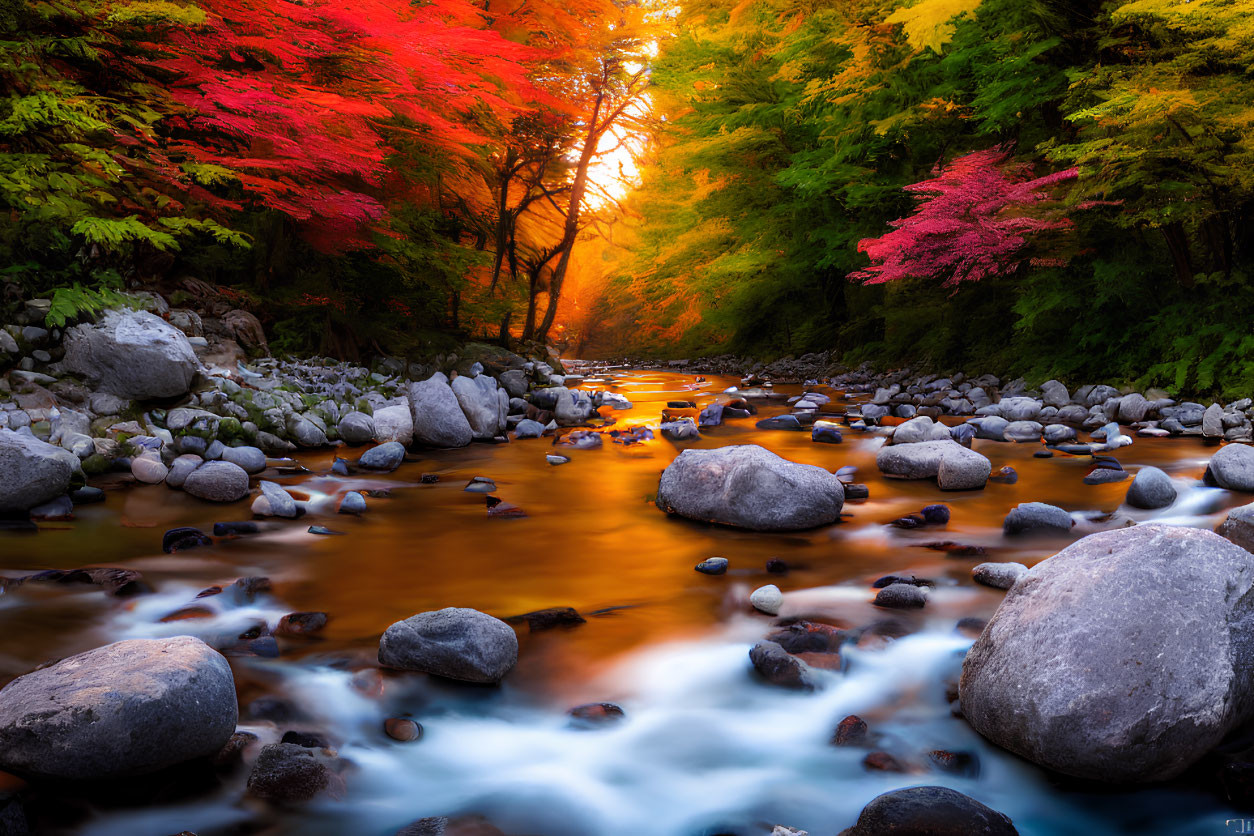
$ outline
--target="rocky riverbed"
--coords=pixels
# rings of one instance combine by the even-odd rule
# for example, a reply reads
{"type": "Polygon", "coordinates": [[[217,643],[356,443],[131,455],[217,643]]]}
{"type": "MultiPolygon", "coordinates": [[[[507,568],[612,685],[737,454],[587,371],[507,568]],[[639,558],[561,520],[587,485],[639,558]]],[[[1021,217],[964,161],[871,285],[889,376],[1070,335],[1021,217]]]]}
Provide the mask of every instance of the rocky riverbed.
{"type": "Polygon", "coordinates": [[[61,333],[20,322],[3,329],[13,344],[0,394],[0,573],[0,676],[0,833],[96,833],[662,834],[1216,832],[1253,803],[1250,683],[1254,460],[1247,404],[1179,404],[1157,393],[996,380],[824,370],[790,385],[766,369],[646,371],[520,356],[481,345],[422,366],[383,360],[369,368],[325,360],[243,359],[198,335],[189,314],[119,310],[61,333]]]}

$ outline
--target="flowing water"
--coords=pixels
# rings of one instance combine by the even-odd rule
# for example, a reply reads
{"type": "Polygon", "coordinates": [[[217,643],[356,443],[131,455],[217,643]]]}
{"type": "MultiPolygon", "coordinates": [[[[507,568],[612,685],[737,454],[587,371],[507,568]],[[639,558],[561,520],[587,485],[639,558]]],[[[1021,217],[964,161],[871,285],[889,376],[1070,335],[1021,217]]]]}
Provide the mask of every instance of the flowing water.
{"type": "MultiPolygon", "coordinates": [[[[829,836],[852,824],[863,804],[887,789],[923,784],[949,785],[1009,815],[1023,834],[1130,833],[1223,834],[1237,815],[1210,788],[1183,783],[1149,789],[1112,790],[1059,779],[987,744],[952,714],[946,693],[972,640],[954,629],[960,617],[990,617],[1004,593],[973,585],[969,569],[985,559],[1036,563],[1080,536],[1134,519],[1213,527],[1240,498],[1198,483],[1211,450],[1197,439],[1141,439],[1116,453],[1124,466],[1156,465],[1176,479],[1180,497],[1172,508],[1146,513],[1120,505],[1128,484],[1083,485],[1088,458],[1032,459],[1036,446],[976,440],[976,449],[1020,474],[1015,485],[990,483],[984,491],[941,495],[934,483],[884,480],[873,465],[882,436],[846,431],[843,445],[814,444],[807,433],[756,430],[750,418],[705,431],[698,447],[756,442],[789,459],[834,469],[852,465],[871,498],[847,503],[841,524],[804,533],[761,534],[670,519],[652,504],[659,473],[679,450],[665,439],[561,452],[570,463],[549,465],[550,438],[424,454],[388,476],[333,477],[331,452],[300,457],[309,473],[270,477],[309,498],[310,514],[299,521],[264,523],[262,535],[219,540],[213,547],[164,556],[160,537],[167,528],[249,518],[248,502],[215,507],[161,486],[118,485],[101,505],[80,507],[74,522],[43,524],[38,534],[0,533],[0,570],[9,577],[41,569],[104,566],[137,569],[156,592],[116,599],[91,586],[28,584],[0,597],[0,675],[6,680],[48,661],[123,638],[194,634],[216,643],[293,611],[326,611],[330,623],[316,640],[281,639],[279,658],[232,657],[243,710],[240,726],[270,743],[290,728],[318,730],[350,764],[342,798],[275,812],[243,799],[243,773],[231,777],[211,795],[144,805],[102,804],[73,816],[72,832],[113,836],[256,832],[245,822],[261,819],[267,833],[387,835],[420,816],[480,813],[510,835],[613,836],[767,833],[778,823],[829,836]],[[396,619],[447,606],[473,607],[503,617],[555,606],[575,607],[587,623],[535,633],[520,625],[520,663],[499,689],[468,687],[400,673],[371,678],[379,634],[396,619]],[[842,648],[843,670],[817,672],[824,686],[815,693],[788,692],[756,681],[746,653],[775,623],[746,605],[749,590],[773,582],[786,593],[781,618],[802,616],[850,628],[887,621],[895,638],[842,648]],[[1064,506],[1078,519],[1072,538],[1007,542],[1000,521],[1015,504],[1035,500],[1064,506]],[[939,582],[925,610],[906,613],[874,608],[871,582],[888,573],[910,573],[939,582]],[[852,712],[866,719],[882,748],[907,765],[907,773],[867,771],[862,750],[828,743],[838,721],[852,712]],[[605,700],[624,707],[626,721],[594,730],[572,727],[566,712],[574,705],[605,700]],[[494,479],[498,496],[528,512],[523,519],[488,518],[482,495],[462,491],[475,475],[494,479]],[[906,531],[885,524],[934,501],[951,505],[947,527],[906,531]],[[227,594],[196,600],[199,590],[250,576],[270,577],[272,590],[249,602],[227,594]],[[393,743],[381,731],[385,717],[412,716],[426,728],[420,743],[393,743]],[[386,490],[361,518],[333,514],[340,495],[362,489],[386,490]],[[926,753],[938,749],[973,754],[978,768],[959,774],[936,770],[926,753]],[[941,540],[984,547],[986,556],[958,558],[924,546],[941,540]],[[730,559],[728,574],[711,578],[692,569],[710,555],[730,559]],[[254,707],[279,698],[291,718],[275,724],[254,707]],[[309,524],[326,525],[344,536],[307,534],[309,524]],[[787,574],[767,574],[769,558],[785,560],[787,574]]],[[[668,400],[706,401],[736,381],[656,372],[623,372],[602,387],[624,394],[635,407],[612,412],[617,428],[657,423],[668,400]]],[[[760,418],[788,410],[784,400],[760,402],[760,418]]]]}

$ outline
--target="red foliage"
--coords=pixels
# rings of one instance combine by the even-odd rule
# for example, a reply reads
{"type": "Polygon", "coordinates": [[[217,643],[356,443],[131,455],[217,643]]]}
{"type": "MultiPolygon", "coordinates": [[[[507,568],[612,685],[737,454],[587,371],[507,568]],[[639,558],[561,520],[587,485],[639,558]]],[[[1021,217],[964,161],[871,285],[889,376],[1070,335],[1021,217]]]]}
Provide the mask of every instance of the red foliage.
{"type": "MultiPolygon", "coordinates": [[[[914,215],[891,222],[893,230],[878,238],[861,240],[857,249],[869,255],[872,265],[849,276],[861,280],[866,284],[878,284],[909,277],[945,277],[944,286],[1013,273],[1024,263],[1033,260],[1027,255],[1031,237],[1044,231],[1070,229],[1071,223],[1051,202],[1050,187],[1078,176],[1075,168],[1033,179],[1030,163],[1010,161],[1010,151],[999,148],[970,153],[937,170],[932,179],[908,186],[904,190],[922,196],[914,215]]],[[[1034,259],[1040,264],[1057,264],[1066,260],[1057,256],[1034,259]]]]}

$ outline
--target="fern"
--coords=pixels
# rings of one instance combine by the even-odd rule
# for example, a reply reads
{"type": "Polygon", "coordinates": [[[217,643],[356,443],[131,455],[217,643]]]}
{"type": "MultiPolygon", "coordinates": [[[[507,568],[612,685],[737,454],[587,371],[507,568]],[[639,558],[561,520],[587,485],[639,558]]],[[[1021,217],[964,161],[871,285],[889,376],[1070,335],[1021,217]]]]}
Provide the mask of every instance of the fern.
{"type": "Polygon", "coordinates": [[[135,299],[115,289],[105,286],[95,289],[86,287],[76,282],[71,286],[54,289],[52,295],[50,308],[45,320],[50,327],[64,327],[68,322],[85,317],[94,317],[105,309],[122,307],[133,308],[138,306],[135,299]]]}

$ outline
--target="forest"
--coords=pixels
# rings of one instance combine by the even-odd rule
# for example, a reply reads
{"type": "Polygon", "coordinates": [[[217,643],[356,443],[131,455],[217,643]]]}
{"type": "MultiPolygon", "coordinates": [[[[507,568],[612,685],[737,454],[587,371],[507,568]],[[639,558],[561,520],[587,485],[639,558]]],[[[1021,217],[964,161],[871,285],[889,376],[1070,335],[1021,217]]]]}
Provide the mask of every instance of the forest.
{"type": "Polygon", "coordinates": [[[8,298],[50,293],[63,320],[128,286],[190,275],[221,289],[260,318],[277,350],[355,358],[375,351],[418,357],[468,338],[551,343],[576,355],[702,356],[733,352],[766,359],[828,349],[843,361],[1081,380],[1098,376],[1178,392],[1232,394],[1254,388],[1248,296],[1251,229],[1254,21],[1250,2],[944,0],[819,2],[698,0],[678,6],[617,0],[465,0],[274,3],[258,0],[25,0],[0,13],[0,195],[8,214],[0,236],[8,298]]]}

